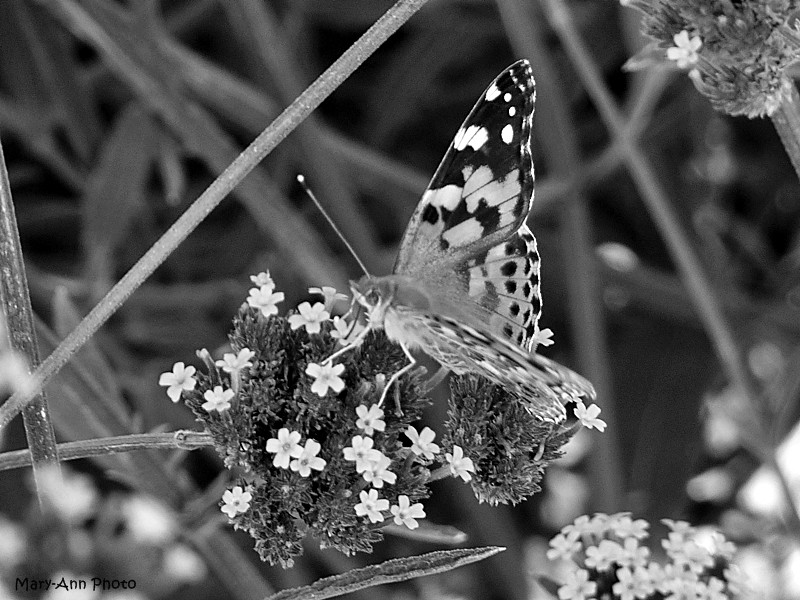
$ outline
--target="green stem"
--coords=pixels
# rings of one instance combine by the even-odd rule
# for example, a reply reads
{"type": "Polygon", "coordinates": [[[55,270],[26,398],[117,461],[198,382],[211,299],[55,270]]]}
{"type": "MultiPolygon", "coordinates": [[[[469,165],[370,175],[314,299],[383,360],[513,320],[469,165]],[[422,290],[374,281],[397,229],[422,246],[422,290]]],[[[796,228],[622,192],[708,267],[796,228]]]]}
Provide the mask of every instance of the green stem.
{"type": "MultiPolygon", "coordinates": [[[[39,365],[39,351],[34,328],[33,316],[23,257],[7,171],[2,147],[0,143],[0,272],[0,296],[7,321],[12,349],[24,354],[32,369],[39,365]]],[[[55,475],[60,478],[59,460],[53,426],[50,417],[45,393],[31,394],[31,402],[24,407],[23,418],[36,487],[39,491],[43,472],[49,479],[55,475]]]]}
{"type": "MultiPolygon", "coordinates": [[[[213,445],[213,439],[209,433],[184,430],[169,433],[139,434],[125,435],[63,443],[57,445],[60,460],[67,461],[96,456],[141,450],[166,449],[174,449],[193,450],[213,445]]],[[[25,467],[31,465],[31,452],[27,449],[0,453],[0,471],[10,470],[25,467]]]]}
{"type": "MultiPolygon", "coordinates": [[[[284,139],[380,46],[425,4],[428,0],[399,0],[389,10],[287,108],[245,149],[106,295],[41,365],[34,373],[32,391],[16,392],[0,409],[0,429],[4,428],[13,418],[66,363],[70,358],[116,311],[121,305],[154,271],[251,170],[284,139]]],[[[80,7],[72,3],[62,2],[64,6],[75,12],[81,11],[80,7]]],[[[77,19],[77,25],[91,19],[77,19]]]]}
{"type": "Polygon", "coordinates": [[[787,154],[799,178],[800,178],[800,95],[794,83],[791,84],[791,94],[789,98],[783,102],[772,116],[773,123],[785,148],[787,154]]]}

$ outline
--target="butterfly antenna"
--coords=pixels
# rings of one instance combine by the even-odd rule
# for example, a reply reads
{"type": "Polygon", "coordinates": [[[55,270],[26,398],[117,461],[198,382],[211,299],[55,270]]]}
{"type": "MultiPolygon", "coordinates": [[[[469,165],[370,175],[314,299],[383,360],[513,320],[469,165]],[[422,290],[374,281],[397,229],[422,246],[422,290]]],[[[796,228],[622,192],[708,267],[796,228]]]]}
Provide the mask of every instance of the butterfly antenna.
{"type": "Polygon", "coordinates": [[[366,276],[371,275],[362,261],[346,238],[310,189],[307,184],[305,178],[302,174],[297,175],[297,180],[307,194],[330,225],[334,231],[344,244],[356,261],[366,276]]]}

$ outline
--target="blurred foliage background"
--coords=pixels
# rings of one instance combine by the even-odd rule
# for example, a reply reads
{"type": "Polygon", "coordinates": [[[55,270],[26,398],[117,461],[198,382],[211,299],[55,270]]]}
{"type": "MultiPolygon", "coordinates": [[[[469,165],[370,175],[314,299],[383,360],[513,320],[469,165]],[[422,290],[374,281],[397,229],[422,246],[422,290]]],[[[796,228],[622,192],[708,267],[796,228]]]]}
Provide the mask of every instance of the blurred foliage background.
{"type": "MultiPolygon", "coordinates": [[[[509,547],[500,557],[442,576],[371,590],[361,597],[537,598],[533,577],[548,570],[545,541],[565,523],[586,512],[628,510],[653,522],[666,517],[734,526],[733,538],[747,546],[780,529],[775,513],[757,515],[736,493],[759,466],[704,401],[725,396],[727,386],[709,341],[623,160],[625,150],[606,127],[538,1],[432,0],[352,76],[207,218],[126,303],[47,389],[59,441],[194,427],[189,410],[168,401],[157,377],[177,361],[194,362],[196,348],[222,349],[232,317],[251,286],[248,276],[268,269],[287,298],[284,309],[308,298],[309,285],[345,286],[360,270],[294,180],[302,172],[372,273],[388,273],[408,218],[461,121],[491,78],[522,56],[532,61],[539,92],[535,125],[536,200],[531,222],[543,258],[543,326],[554,330],[556,345],[545,352],[594,380],[609,428],[605,435],[580,436],[564,464],[551,466],[543,493],[517,507],[483,507],[456,481],[441,482],[425,507],[430,519],[466,531],[470,545],[493,544],[509,547]],[[712,468],[723,475],[723,487],[696,478],[712,468]]],[[[0,1],[0,127],[44,357],[245,146],[392,4],[384,0],[88,0],[0,1]]],[[[604,83],[627,116],[626,130],[654,171],[728,315],[736,340],[772,403],[760,408],[777,441],[797,422],[800,363],[800,186],[771,123],[716,114],[681,72],[665,68],[628,74],[621,66],[645,44],[638,32],[639,14],[604,0],[569,2],[570,13],[604,83]]],[[[214,597],[224,592],[244,599],[370,562],[434,549],[430,544],[389,537],[373,556],[345,557],[307,544],[306,555],[290,572],[258,564],[249,537],[208,519],[224,486],[218,458],[211,449],[189,453],[143,452],[69,464],[93,509],[68,525],[37,522],[27,469],[0,475],[2,523],[44,554],[8,553],[0,573],[33,576],[60,571],[139,579],[138,593],[147,598],[214,597]],[[137,519],[155,520],[154,513],[129,512],[143,492],[158,500],[170,534],[137,537],[137,519]],[[181,568],[165,561],[176,546],[185,551],[181,568]]],[[[798,546],[787,539],[758,554],[776,575],[798,546]]],[[[4,450],[25,447],[20,419],[1,435],[4,450]]],[[[432,425],[443,417],[440,401],[429,415],[432,425]]]]}

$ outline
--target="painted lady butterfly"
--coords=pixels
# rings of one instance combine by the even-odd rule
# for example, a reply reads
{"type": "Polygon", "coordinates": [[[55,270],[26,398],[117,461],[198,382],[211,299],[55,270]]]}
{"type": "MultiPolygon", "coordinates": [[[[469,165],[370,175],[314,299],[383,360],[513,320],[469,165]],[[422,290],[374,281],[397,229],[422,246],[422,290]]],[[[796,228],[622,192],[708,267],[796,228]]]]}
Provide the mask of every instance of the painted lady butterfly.
{"type": "Polygon", "coordinates": [[[394,374],[384,390],[416,364],[410,350],[419,348],[455,374],[476,373],[499,385],[517,397],[540,419],[558,424],[566,418],[565,403],[596,396],[592,385],[580,375],[535,353],[541,307],[539,257],[534,236],[525,223],[531,209],[534,181],[530,141],[535,98],[535,84],[529,62],[522,60],[510,66],[491,83],[461,126],[408,224],[392,275],[380,277],[366,276],[351,285],[355,300],[366,310],[369,326],[352,345],[357,345],[369,329],[383,328],[387,336],[402,347],[411,362],[394,374]]]}

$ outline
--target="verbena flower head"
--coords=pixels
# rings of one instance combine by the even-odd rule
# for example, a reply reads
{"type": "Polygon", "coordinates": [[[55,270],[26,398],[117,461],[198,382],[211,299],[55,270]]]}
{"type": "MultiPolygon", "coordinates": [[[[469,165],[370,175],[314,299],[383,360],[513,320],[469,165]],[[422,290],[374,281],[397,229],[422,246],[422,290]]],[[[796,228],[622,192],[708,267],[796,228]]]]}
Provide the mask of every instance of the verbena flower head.
{"type": "MultiPolygon", "coordinates": [[[[408,363],[404,351],[379,331],[370,331],[358,346],[342,348],[341,338],[348,334],[321,303],[305,302],[285,316],[278,314],[276,305],[283,297],[266,272],[252,279],[257,286],[236,315],[229,338],[233,350],[216,363],[207,352],[198,353],[208,372],[190,374],[194,384],[190,385],[183,367],[162,382],[181,397],[210,434],[227,467],[242,474],[223,496],[219,507],[236,529],[246,530],[255,540],[255,548],[264,561],[289,567],[302,551],[301,541],[307,534],[319,538],[321,547],[333,547],[345,553],[368,552],[382,537],[381,527],[393,522],[413,530],[426,515],[421,501],[429,495],[428,483],[450,475],[469,482],[479,499],[494,503],[519,501],[539,490],[538,483],[546,463],[559,455],[558,450],[573,432],[536,420],[515,397],[477,377],[452,377],[451,409],[443,440],[436,444],[436,431],[419,423],[423,409],[431,402],[422,391],[423,368],[414,369],[394,382],[383,405],[379,401],[389,378],[408,363]]],[[[340,297],[331,287],[313,291],[332,303],[340,297]]]]}
{"type": "Polygon", "coordinates": [[[722,600],[737,598],[742,583],[736,576],[735,566],[730,563],[735,548],[718,532],[708,534],[692,527],[687,522],[663,521],[672,530],[662,542],[669,562],[662,564],[651,559],[649,550],[642,545],[647,536],[648,524],[642,520],[633,520],[627,512],[610,515],[599,513],[593,517],[583,516],[566,526],[551,541],[547,556],[551,560],[559,560],[566,564],[568,576],[562,581],[556,583],[559,598],[564,600],[604,598],[611,600],[659,600],[663,599],[722,600]]]}
{"type": "Polygon", "coordinates": [[[474,471],[468,479],[478,500],[494,505],[519,502],[541,490],[539,483],[549,462],[561,456],[560,449],[576,431],[547,423],[538,419],[526,409],[523,402],[482,378],[471,376],[451,377],[451,394],[444,446],[448,448],[458,446],[473,463],[474,471]]]}
{"type": "Polygon", "coordinates": [[[643,13],[642,32],[656,40],[628,64],[644,65],[655,60],[667,61],[681,69],[687,69],[697,89],[709,99],[714,107],[731,115],[745,115],[752,118],[772,114],[789,96],[793,84],[787,69],[797,60],[800,38],[794,16],[800,5],[796,0],[718,0],[708,1],[686,0],[627,0],[622,3],[638,9],[643,13]]]}

